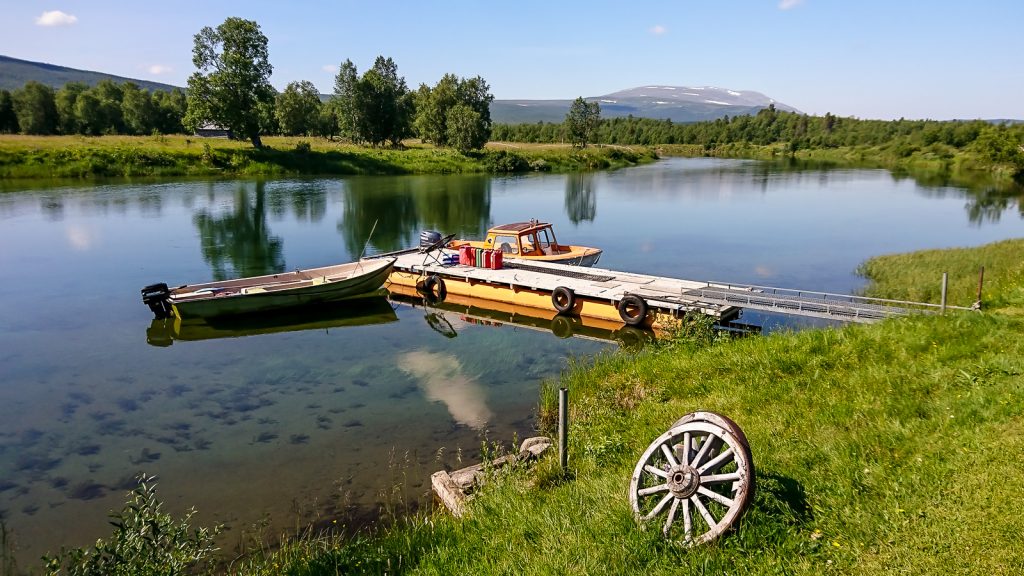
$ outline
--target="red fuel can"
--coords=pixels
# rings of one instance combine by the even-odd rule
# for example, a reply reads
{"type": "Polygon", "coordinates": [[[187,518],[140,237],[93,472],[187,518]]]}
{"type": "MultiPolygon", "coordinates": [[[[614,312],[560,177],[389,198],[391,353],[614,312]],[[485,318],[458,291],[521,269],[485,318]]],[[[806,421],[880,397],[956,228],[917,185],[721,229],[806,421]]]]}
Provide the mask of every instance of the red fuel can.
{"type": "Polygon", "coordinates": [[[499,270],[503,268],[503,253],[499,250],[495,250],[492,259],[492,269],[499,270]]]}
{"type": "Polygon", "coordinates": [[[472,260],[473,248],[471,245],[464,245],[460,247],[459,255],[460,253],[460,264],[463,265],[472,266],[473,264],[472,260]]]}
{"type": "Polygon", "coordinates": [[[488,269],[492,268],[492,260],[494,251],[489,249],[484,249],[484,268],[488,268],[488,269]]]}

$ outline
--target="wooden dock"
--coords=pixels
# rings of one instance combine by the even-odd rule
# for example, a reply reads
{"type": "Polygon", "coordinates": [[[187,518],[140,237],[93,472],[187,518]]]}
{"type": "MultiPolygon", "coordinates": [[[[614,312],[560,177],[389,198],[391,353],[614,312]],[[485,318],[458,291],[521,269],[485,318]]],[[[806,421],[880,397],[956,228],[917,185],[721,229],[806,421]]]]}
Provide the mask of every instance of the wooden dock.
{"type": "MultiPolygon", "coordinates": [[[[437,249],[427,252],[411,249],[389,254],[397,258],[386,286],[400,286],[417,290],[428,299],[443,300],[450,294],[615,323],[656,329],[670,326],[688,312],[699,312],[722,322],[732,321],[745,309],[854,322],[872,322],[913,313],[938,313],[939,305],[752,285],[679,279],[610,270],[522,260],[506,260],[501,270],[446,263],[458,256],[455,250],[437,249]]],[[[967,308],[944,306],[940,310],[967,308]]]]}
{"type": "Polygon", "coordinates": [[[409,252],[398,255],[388,284],[416,288],[432,297],[442,299],[450,294],[551,311],[558,311],[553,295],[569,296],[561,300],[565,314],[623,324],[656,328],[693,310],[725,322],[740,313],[739,307],[711,302],[684,294],[706,287],[707,283],[591,268],[539,262],[505,261],[503,268],[498,270],[471,266],[442,264],[444,257],[458,254],[448,249],[429,253],[409,252]],[[642,304],[636,304],[637,297],[643,300],[642,304]]]}

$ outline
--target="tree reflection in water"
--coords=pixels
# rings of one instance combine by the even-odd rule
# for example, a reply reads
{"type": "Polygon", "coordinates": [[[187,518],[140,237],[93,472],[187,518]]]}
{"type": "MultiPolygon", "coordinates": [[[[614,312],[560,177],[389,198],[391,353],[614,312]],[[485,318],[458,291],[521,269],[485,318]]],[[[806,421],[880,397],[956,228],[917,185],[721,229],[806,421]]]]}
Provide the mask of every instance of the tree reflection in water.
{"type": "Polygon", "coordinates": [[[213,215],[204,207],[193,216],[193,222],[200,235],[201,248],[204,260],[210,265],[214,279],[219,280],[235,277],[257,276],[281,272],[285,269],[282,239],[270,235],[266,222],[266,183],[261,181],[255,183],[254,195],[249,193],[253,183],[240,183],[235,193],[235,201],[232,211],[219,215],[213,215]]]}
{"type": "Polygon", "coordinates": [[[574,225],[583,222],[593,222],[596,216],[596,196],[594,178],[593,174],[580,173],[566,175],[565,208],[569,219],[574,225]]]}
{"type": "Polygon", "coordinates": [[[490,222],[491,177],[486,175],[465,176],[415,176],[396,178],[357,177],[345,180],[345,206],[337,227],[344,238],[352,259],[357,259],[368,239],[373,252],[387,252],[415,246],[420,229],[435,229],[447,234],[454,233],[461,237],[475,238],[482,237],[490,222]]]}

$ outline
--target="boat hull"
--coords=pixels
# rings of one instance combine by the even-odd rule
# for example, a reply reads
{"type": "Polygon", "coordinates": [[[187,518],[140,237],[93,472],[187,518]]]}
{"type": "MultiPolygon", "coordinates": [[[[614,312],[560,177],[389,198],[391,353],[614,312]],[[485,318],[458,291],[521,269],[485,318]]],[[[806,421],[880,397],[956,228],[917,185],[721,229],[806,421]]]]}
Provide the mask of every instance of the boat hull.
{"type": "Polygon", "coordinates": [[[383,260],[370,260],[359,263],[366,269],[351,277],[335,278],[330,275],[340,267],[327,267],[261,277],[180,287],[172,291],[168,301],[175,316],[185,319],[249,314],[346,300],[379,289],[387,279],[392,269],[393,259],[383,260]],[[206,297],[200,296],[204,290],[211,291],[206,297]]]}

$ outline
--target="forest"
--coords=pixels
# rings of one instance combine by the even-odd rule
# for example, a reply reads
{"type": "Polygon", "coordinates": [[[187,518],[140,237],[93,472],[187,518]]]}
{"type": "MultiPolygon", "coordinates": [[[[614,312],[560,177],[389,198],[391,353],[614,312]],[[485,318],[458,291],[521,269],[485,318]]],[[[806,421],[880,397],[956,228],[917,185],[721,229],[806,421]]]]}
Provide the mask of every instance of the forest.
{"type": "MultiPolygon", "coordinates": [[[[719,148],[739,144],[762,146],[779,146],[791,155],[801,150],[821,150],[855,147],[877,147],[896,159],[925,154],[940,160],[952,160],[957,154],[969,152],[985,163],[1007,166],[1018,176],[1024,175],[1024,124],[978,120],[961,121],[909,120],[868,120],[832,115],[816,116],[780,111],[771,106],[753,115],[727,117],[713,121],[679,124],[670,121],[630,117],[601,119],[591,138],[591,142],[612,145],[695,145],[710,153],[719,148]]],[[[500,141],[542,143],[562,142],[569,138],[565,124],[553,123],[495,124],[491,138],[500,141]]]]}

